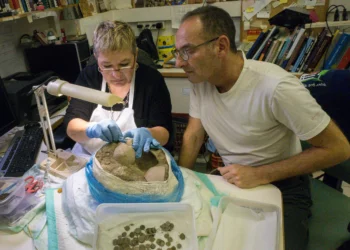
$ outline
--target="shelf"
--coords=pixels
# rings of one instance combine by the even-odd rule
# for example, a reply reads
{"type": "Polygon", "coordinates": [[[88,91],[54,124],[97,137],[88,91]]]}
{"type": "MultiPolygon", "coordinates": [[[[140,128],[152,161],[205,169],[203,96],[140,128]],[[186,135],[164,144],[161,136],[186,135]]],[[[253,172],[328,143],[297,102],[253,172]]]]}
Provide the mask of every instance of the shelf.
{"type": "MultiPolygon", "coordinates": [[[[183,5],[169,6],[155,7],[135,8],[129,9],[113,10],[107,11],[112,15],[114,19],[122,20],[126,22],[134,22],[137,16],[139,22],[150,21],[162,21],[171,20],[172,16],[172,8],[180,8],[199,7],[204,4],[191,4],[189,5],[183,5]]],[[[61,11],[65,8],[70,7],[77,4],[73,4],[71,5],[63,6],[52,8],[42,11],[36,11],[23,13],[13,16],[6,17],[0,18],[0,22],[11,21],[22,18],[27,17],[31,18],[36,19],[44,18],[50,16],[57,16],[53,12],[61,11]]],[[[216,2],[212,4],[214,5],[223,8],[233,17],[238,17],[242,14],[240,13],[241,7],[241,1],[227,1],[225,2],[216,2]]],[[[107,12],[103,12],[86,18],[90,18],[97,15],[101,14],[105,14],[107,12]]]]}
{"type": "MultiPolygon", "coordinates": [[[[350,22],[349,20],[347,21],[329,21],[328,24],[329,27],[333,27],[346,26],[350,26],[350,22]]],[[[327,27],[327,26],[326,22],[315,22],[317,23],[305,24],[305,28],[320,28],[327,27]]]]}
{"type": "Polygon", "coordinates": [[[33,20],[44,18],[51,16],[57,16],[57,11],[60,11],[68,7],[71,7],[76,5],[78,4],[73,4],[69,5],[52,8],[46,9],[42,11],[36,11],[21,13],[17,15],[5,17],[0,18],[0,22],[12,21],[23,18],[27,17],[33,20]]]}
{"type": "Polygon", "coordinates": [[[158,70],[162,75],[163,77],[170,78],[187,78],[187,76],[185,72],[184,72],[182,68],[163,68],[158,70]]]}
{"type": "MultiPolygon", "coordinates": [[[[202,2],[201,4],[176,5],[172,6],[150,7],[138,8],[119,10],[112,10],[114,19],[121,20],[125,22],[135,22],[135,17],[137,17],[138,22],[153,21],[163,21],[172,20],[172,8],[190,8],[194,7],[195,8],[203,6],[202,2]]],[[[227,1],[225,2],[216,2],[210,5],[212,5],[223,8],[229,13],[231,17],[241,17],[241,1],[227,1]]]]}

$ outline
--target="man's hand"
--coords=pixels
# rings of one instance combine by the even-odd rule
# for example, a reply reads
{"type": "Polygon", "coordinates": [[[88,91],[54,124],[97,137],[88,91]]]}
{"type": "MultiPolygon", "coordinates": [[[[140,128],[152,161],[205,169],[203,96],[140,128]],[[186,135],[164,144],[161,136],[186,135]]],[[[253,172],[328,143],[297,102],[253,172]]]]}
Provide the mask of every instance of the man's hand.
{"type": "Polygon", "coordinates": [[[149,152],[151,147],[154,148],[160,148],[160,144],[157,140],[153,138],[150,132],[147,128],[142,127],[140,128],[132,129],[124,133],[124,137],[127,138],[125,137],[133,138],[133,142],[132,146],[136,153],[136,158],[140,158],[142,155],[142,151],[147,152],[149,152]]]}
{"type": "Polygon", "coordinates": [[[115,121],[110,119],[106,119],[99,122],[91,122],[86,129],[86,135],[90,138],[99,138],[107,142],[119,142],[117,141],[125,142],[123,135],[119,127],[115,121]]]}
{"type": "Polygon", "coordinates": [[[237,164],[233,164],[223,167],[218,167],[218,169],[225,180],[241,188],[252,188],[264,184],[257,174],[257,167],[245,166],[237,164]]]}

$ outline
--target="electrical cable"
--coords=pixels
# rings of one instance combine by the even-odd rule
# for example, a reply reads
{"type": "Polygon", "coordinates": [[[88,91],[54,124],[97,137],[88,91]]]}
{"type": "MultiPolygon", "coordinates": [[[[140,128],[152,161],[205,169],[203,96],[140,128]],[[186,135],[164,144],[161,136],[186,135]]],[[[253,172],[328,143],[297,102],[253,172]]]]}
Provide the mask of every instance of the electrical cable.
{"type": "Polygon", "coordinates": [[[33,93],[39,88],[43,85],[47,85],[50,81],[54,80],[59,79],[57,76],[52,76],[40,84],[38,86],[27,93],[26,96],[29,96],[33,93]]]}
{"type": "MultiPolygon", "coordinates": [[[[328,21],[328,16],[332,11],[336,9],[335,15],[338,15],[333,18],[338,19],[334,21],[339,21],[339,10],[338,8],[343,8],[342,19],[344,21],[348,20],[347,19],[347,11],[344,5],[330,5],[326,13],[326,20],[325,20],[327,28],[332,37],[331,39],[333,39],[333,35],[334,35],[332,31],[329,26],[328,21]]],[[[326,49],[324,56],[323,61],[322,69],[324,69],[327,56],[329,48],[329,45],[326,49]]],[[[345,30],[344,28],[343,32],[345,30]]]]}

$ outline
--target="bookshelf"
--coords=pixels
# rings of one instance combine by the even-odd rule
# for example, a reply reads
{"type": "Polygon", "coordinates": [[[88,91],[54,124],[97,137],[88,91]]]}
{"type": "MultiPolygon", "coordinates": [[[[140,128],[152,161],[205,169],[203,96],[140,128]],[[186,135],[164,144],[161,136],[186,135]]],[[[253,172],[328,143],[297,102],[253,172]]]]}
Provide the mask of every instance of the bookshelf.
{"type": "MultiPolygon", "coordinates": [[[[327,10],[329,6],[329,0],[323,0],[325,1],[325,5],[321,6],[315,6],[312,8],[306,7],[304,8],[310,11],[315,11],[319,19],[319,22],[322,22],[326,20],[326,16],[327,10]]],[[[269,25],[268,18],[257,18],[256,15],[250,20],[251,27],[250,30],[261,30],[261,27],[266,27],[266,29],[264,30],[266,30],[272,27],[269,25]],[[255,27],[256,25],[257,23],[259,27],[255,27]],[[256,23],[255,25],[253,24],[256,23]]],[[[285,8],[291,5],[297,1],[294,0],[287,0],[287,3],[281,4],[278,6],[274,8],[271,3],[269,4],[270,12],[270,18],[274,16],[280,12],[285,8]]],[[[243,14],[244,10],[243,9],[244,5],[242,3],[242,16],[243,18],[240,27],[241,32],[240,33],[240,39],[243,43],[247,41],[247,30],[244,29],[244,19],[243,14]]],[[[246,0],[241,0],[244,1],[248,1],[246,0]]]]}
{"type": "Polygon", "coordinates": [[[27,18],[35,20],[35,19],[39,19],[48,17],[53,16],[51,17],[56,17],[58,11],[62,11],[63,9],[73,7],[79,4],[71,4],[69,5],[56,7],[54,8],[46,9],[42,11],[35,11],[20,13],[16,15],[5,17],[0,18],[0,22],[14,21],[15,20],[23,18],[27,18]]]}
{"type": "Polygon", "coordinates": [[[247,58],[276,64],[288,71],[295,74],[309,73],[323,69],[350,69],[350,33],[340,27],[346,27],[350,28],[350,21],[329,22],[328,27],[338,27],[332,33],[328,28],[325,22],[314,23],[305,27],[296,27],[292,32],[282,27],[273,26],[270,30],[262,32],[246,54],[247,58]],[[320,33],[313,31],[321,29],[320,33]]]}

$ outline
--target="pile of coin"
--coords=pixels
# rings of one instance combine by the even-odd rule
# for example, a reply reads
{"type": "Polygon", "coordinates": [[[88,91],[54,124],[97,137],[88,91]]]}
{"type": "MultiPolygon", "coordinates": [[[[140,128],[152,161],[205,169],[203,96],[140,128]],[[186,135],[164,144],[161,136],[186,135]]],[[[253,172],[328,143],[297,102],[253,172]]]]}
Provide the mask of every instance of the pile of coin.
{"type": "MultiPolygon", "coordinates": [[[[167,221],[159,226],[159,228],[151,227],[146,227],[145,225],[141,225],[137,226],[133,224],[128,225],[124,227],[124,232],[117,236],[112,242],[114,250],[149,250],[153,249],[160,250],[164,249],[169,250],[173,250],[182,249],[183,246],[180,242],[186,239],[185,233],[181,233],[176,237],[171,237],[169,233],[174,229],[174,224],[168,221],[167,221]]],[[[172,234],[174,235],[174,231],[172,234]]]]}

